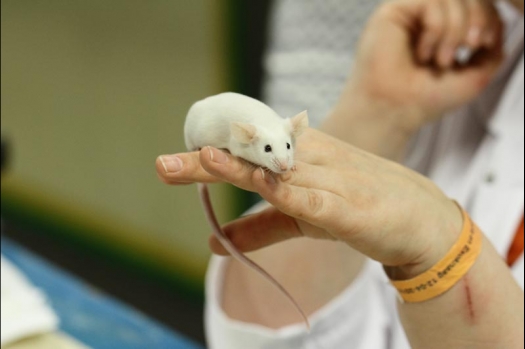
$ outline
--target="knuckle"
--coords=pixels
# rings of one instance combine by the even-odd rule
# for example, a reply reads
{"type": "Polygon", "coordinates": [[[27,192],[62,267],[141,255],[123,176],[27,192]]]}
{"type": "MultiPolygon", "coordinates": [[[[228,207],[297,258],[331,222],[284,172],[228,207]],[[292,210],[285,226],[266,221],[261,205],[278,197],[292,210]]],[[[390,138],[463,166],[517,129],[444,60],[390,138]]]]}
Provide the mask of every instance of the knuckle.
{"type": "Polygon", "coordinates": [[[444,26],[443,22],[440,17],[433,15],[429,15],[425,20],[424,24],[427,30],[431,32],[434,36],[440,36],[443,34],[444,30],[444,26]]]}
{"type": "Polygon", "coordinates": [[[324,211],[324,202],[323,198],[318,192],[314,191],[308,191],[307,194],[307,204],[308,208],[313,218],[318,217],[322,215],[324,211]]]}
{"type": "Polygon", "coordinates": [[[191,173],[195,171],[199,168],[201,167],[200,159],[199,157],[199,153],[182,153],[178,155],[184,165],[182,169],[182,171],[186,172],[191,173]]]}
{"type": "Polygon", "coordinates": [[[294,199],[293,194],[293,193],[289,187],[285,186],[284,187],[281,192],[281,202],[282,200],[283,204],[288,205],[292,204],[294,199]]]}
{"type": "Polygon", "coordinates": [[[293,216],[297,216],[301,214],[300,210],[297,209],[297,206],[294,201],[294,196],[292,191],[288,186],[284,185],[282,189],[280,191],[278,200],[279,202],[279,208],[284,212],[293,216]]]}

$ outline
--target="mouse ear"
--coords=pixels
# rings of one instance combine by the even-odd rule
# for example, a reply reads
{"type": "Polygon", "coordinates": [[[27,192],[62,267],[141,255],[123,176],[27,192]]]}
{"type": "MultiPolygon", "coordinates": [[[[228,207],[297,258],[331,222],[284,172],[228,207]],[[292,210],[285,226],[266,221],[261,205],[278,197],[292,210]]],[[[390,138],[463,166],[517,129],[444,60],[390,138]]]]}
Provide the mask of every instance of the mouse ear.
{"type": "Polygon", "coordinates": [[[230,129],[232,137],[237,141],[243,144],[248,144],[253,143],[256,139],[257,132],[257,128],[251,124],[234,122],[230,124],[230,129]]]}
{"type": "Polygon", "coordinates": [[[292,136],[297,137],[301,134],[308,128],[309,124],[308,115],[306,110],[291,118],[290,120],[292,128],[292,136]]]}

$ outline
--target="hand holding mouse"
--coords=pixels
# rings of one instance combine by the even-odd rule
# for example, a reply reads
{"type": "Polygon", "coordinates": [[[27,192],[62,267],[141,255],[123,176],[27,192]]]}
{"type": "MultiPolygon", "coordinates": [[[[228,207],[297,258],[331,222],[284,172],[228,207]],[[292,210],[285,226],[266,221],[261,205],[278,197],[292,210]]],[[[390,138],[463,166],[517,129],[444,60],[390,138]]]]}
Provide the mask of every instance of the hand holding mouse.
{"type": "MultiPolygon", "coordinates": [[[[401,267],[407,274],[416,273],[432,265],[443,256],[454,242],[461,229],[462,221],[461,214],[456,205],[443,194],[431,181],[404,167],[360,150],[313,129],[308,129],[298,141],[296,155],[297,170],[278,175],[270,175],[255,169],[249,169],[235,158],[214,148],[201,151],[200,160],[204,169],[215,176],[233,184],[257,192],[275,207],[258,214],[242,218],[228,225],[224,230],[234,243],[242,241],[237,247],[244,249],[255,249],[286,239],[305,235],[316,238],[341,240],[368,256],[388,266],[401,267]],[[261,227],[257,227],[262,221],[267,222],[261,227]]],[[[218,252],[216,245],[212,237],[211,247],[218,252]]]]}

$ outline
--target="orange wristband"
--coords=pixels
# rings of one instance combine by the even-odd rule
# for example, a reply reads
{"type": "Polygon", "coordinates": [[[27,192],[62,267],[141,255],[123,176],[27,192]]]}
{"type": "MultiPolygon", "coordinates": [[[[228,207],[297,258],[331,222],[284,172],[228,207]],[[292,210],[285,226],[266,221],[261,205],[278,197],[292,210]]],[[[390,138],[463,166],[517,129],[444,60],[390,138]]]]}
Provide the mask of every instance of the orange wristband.
{"type": "Polygon", "coordinates": [[[429,270],[422,274],[410,280],[392,281],[391,282],[398,292],[403,301],[411,303],[423,302],[434,298],[448,291],[467,274],[477,259],[482,249],[482,235],[479,229],[464,210],[462,210],[464,223],[462,232],[459,239],[446,256],[429,270]]]}

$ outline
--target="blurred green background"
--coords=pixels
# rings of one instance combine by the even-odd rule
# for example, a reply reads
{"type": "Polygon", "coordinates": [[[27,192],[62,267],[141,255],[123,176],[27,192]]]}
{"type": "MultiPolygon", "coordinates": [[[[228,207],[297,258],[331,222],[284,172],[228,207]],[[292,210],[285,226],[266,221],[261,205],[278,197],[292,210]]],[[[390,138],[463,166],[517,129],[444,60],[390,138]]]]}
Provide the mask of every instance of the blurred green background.
{"type": "MultiPolygon", "coordinates": [[[[209,254],[206,241],[209,229],[204,221],[194,186],[170,188],[160,183],[155,174],[154,161],[157,155],[184,151],[182,127],[187,110],[194,101],[228,88],[225,42],[224,2],[200,0],[184,1],[84,1],[2,1],[2,63],[1,91],[2,135],[10,139],[13,147],[11,170],[2,184],[3,205],[14,199],[27,206],[89,228],[92,239],[108,242],[116,248],[130,250],[140,258],[150,258],[162,268],[175,268],[191,279],[200,280],[209,254]]],[[[233,217],[228,188],[220,187],[213,194],[219,216],[222,220],[233,217]]]]}
{"type": "MultiPolygon", "coordinates": [[[[231,90],[258,97],[260,82],[260,59],[264,29],[265,15],[269,1],[254,5],[242,0],[89,0],[1,0],[1,116],[2,138],[10,143],[9,170],[2,177],[2,219],[32,230],[29,240],[40,241],[45,236],[65,242],[66,248],[87,252],[145,273],[170,285],[202,303],[204,273],[210,253],[207,242],[210,230],[202,212],[195,186],[169,187],[159,181],[153,163],[158,155],[184,151],[183,124],[187,111],[193,102],[210,95],[231,90]]],[[[248,204],[247,195],[226,185],[213,185],[212,196],[220,222],[237,216],[248,204]]]]}

